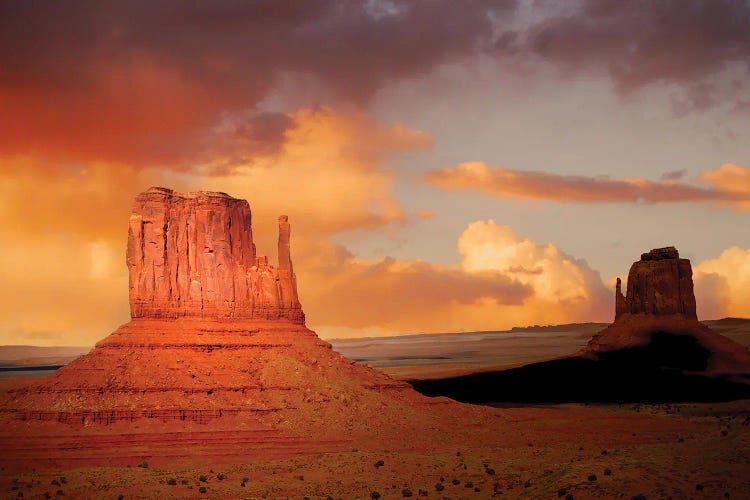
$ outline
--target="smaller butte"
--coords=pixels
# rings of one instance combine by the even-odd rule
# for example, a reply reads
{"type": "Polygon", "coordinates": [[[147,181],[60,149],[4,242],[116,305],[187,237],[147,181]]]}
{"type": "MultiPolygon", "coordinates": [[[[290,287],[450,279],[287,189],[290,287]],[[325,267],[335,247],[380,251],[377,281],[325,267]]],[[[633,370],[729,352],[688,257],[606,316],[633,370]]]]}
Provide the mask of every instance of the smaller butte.
{"type": "MultiPolygon", "coordinates": [[[[641,259],[633,263],[629,271],[626,297],[621,293],[621,280],[617,279],[615,294],[615,321],[608,327],[596,335],[579,354],[589,358],[596,359],[613,352],[646,347],[652,344],[655,336],[664,339],[674,339],[692,342],[706,353],[705,365],[687,371],[715,377],[726,377],[739,381],[750,381],[750,351],[743,346],[714,332],[697,319],[691,264],[688,259],[681,259],[675,246],[655,249],[641,255],[641,259]]],[[[680,352],[671,352],[669,362],[679,365],[680,352]]]]}

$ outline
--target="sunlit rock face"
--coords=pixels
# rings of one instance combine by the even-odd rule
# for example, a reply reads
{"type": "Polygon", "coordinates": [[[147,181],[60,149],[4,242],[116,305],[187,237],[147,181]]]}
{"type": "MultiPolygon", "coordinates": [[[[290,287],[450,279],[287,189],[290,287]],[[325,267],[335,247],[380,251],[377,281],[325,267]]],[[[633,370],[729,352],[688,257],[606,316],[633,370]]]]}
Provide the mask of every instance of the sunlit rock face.
{"type": "Polygon", "coordinates": [[[691,262],[687,259],[680,259],[677,249],[673,247],[667,247],[652,250],[641,255],[641,259],[632,265],[629,272],[627,286],[627,293],[624,297],[621,290],[621,282],[618,277],[616,289],[616,319],[624,314],[641,314],[664,315],[679,314],[689,318],[696,318],[696,305],[693,287],[691,262]]]}
{"type": "Polygon", "coordinates": [[[136,197],[129,223],[127,255],[131,317],[136,318],[216,317],[220,318],[269,319],[284,318],[297,323],[304,323],[304,316],[297,294],[296,281],[290,257],[290,225],[286,216],[279,217],[279,267],[270,266],[266,257],[257,255],[253,240],[251,211],[248,202],[219,192],[197,192],[184,194],[163,188],[152,188],[136,197]]]}

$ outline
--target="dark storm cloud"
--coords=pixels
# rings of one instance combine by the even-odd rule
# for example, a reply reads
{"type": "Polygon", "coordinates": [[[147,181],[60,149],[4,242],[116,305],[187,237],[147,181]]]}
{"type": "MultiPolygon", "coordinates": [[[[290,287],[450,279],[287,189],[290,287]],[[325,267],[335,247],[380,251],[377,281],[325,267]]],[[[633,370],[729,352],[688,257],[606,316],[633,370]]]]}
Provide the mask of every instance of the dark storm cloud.
{"type": "Polygon", "coordinates": [[[388,80],[424,75],[437,65],[466,55],[490,39],[492,32],[490,17],[512,13],[516,2],[507,0],[338,2],[311,0],[298,2],[221,0],[208,2],[145,1],[0,2],[0,108],[4,108],[0,128],[11,131],[0,138],[0,154],[32,151],[77,159],[114,159],[136,163],[165,163],[186,161],[194,152],[194,147],[206,126],[215,124],[222,112],[252,108],[267,95],[280,74],[304,75],[318,80],[335,98],[361,105],[388,80]]]}
{"type": "MultiPolygon", "coordinates": [[[[304,94],[306,105],[347,103],[362,107],[387,82],[426,76],[440,64],[462,61],[489,49],[512,70],[517,58],[554,64],[570,72],[605,69],[623,94],[657,82],[678,84],[684,91],[673,103],[677,113],[708,109],[729,99],[741,104],[750,55],[750,8],[746,1],[708,0],[638,1],[584,0],[578,9],[564,3],[566,14],[548,15],[554,9],[533,7],[529,16],[518,16],[517,0],[414,1],[396,0],[333,1],[221,0],[206,2],[154,1],[87,1],[57,2],[0,0],[0,156],[32,153],[59,163],[100,161],[188,169],[206,153],[206,142],[226,114],[251,113],[273,90],[304,94]],[[735,63],[740,70],[734,83],[718,89],[711,77],[735,63]],[[279,86],[280,78],[293,85],[279,86]]],[[[283,133],[271,126],[267,133],[254,126],[253,152],[273,151],[283,133]]]]}
{"type": "MultiPolygon", "coordinates": [[[[744,0],[641,0],[627,1],[605,0],[584,0],[580,9],[573,15],[560,15],[548,18],[530,28],[526,38],[527,50],[570,71],[606,69],[620,91],[626,93],[650,84],[660,82],[688,85],[698,84],[735,63],[745,72],[750,66],[750,3],[744,0]]],[[[713,105],[711,90],[706,84],[690,87],[687,105],[693,103],[697,109],[713,105]]]]}
{"type": "Polygon", "coordinates": [[[660,181],[674,181],[681,180],[687,173],[687,169],[677,169],[679,170],[674,170],[666,172],[660,176],[660,181]]]}

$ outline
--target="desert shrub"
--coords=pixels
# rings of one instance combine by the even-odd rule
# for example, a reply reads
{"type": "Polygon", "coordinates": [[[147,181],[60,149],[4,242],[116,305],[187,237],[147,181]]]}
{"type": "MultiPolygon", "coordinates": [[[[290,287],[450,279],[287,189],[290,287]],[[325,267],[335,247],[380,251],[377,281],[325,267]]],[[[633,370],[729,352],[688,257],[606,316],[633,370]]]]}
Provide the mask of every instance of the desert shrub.
{"type": "Polygon", "coordinates": [[[607,468],[604,471],[604,475],[606,476],[610,476],[612,473],[611,469],[607,468]]]}
{"type": "Polygon", "coordinates": [[[167,484],[170,485],[177,485],[177,482],[175,478],[170,478],[167,480],[167,484]]]}
{"type": "Polygon", "coordinates": [[[204,486],[202,486],[199,488],[199,492],[203,494],[205,494],[207,492],[207,488],[204,486]]]}
{"type": "Polygon", "coordinates": [[[565,488],[560,488],[557,493],[558,498],[559,497],[562,497],[566,495],[567,491],[565,488]]]}
{"type": "Polygon", "coordinates": [[[574,498],[572,494],[567,494],[565,498],[565,500],[574,500],[574,498]]]}
{"type": "Polygon", "coordinates": [[[59,485],[61,485],[59,481],[56,479],[55,479],[51,481],[51,485],[61,486],[59,485]]]}
{"type": "Polygon", "coordinates": [[[137,466],[141,468],[148,468],[149,466],[147,462],[145,461],[143,462],[138,464],[137,466]]]}
{"type": "Polygon", "coordinates": [[[697,484],[695,488],[697,492],[698,491],[702,491],[704,488],[705,487],[701,484],[697,484]]]}
{"type": "Polygon", "coordinates": [[[412,491],[408,488],[404,488],[403,490],[402,488],[402,496],[406,498],[407,497],[412,497],[413,495],[412,491]]]}
{"type": "Polygon", "coordinates": [[[418,495],[421,496],[428,496],[428,492],[426,490],[422,490],[421,487],[418,491],[418,495]]]}
{"type": "Polygon", "coordinates": [[[524,488],[528,488],[531,487],[531,482],[532,481],[528,480],[524,483],[524,488]]]}
{"type": "Polygon", "coordinates": [[[64,492],[62,491],[64,490],[57,490],[56,493],[56,495],[61,496],[65,496],[64,492]]]}
{"type": "Polygon", "coordinates": [[[207,475],[200,475],[199,477],[199,481],[202,482],[207,482],[208,480],[208,479],[207,475]]]}
{"type": "Polygon", "coordinates": [[[453,485],[458,485],[462,482],[461,481],[457,479],[453,479],[452,482],[453,485]]]}
{"type": "Polygon", "coordinates": [[[375,468],[378,468],[384,466],[384,462],[383,460],[379,460],[374,464],[375,468]]]}
{"type": "Polygon", "coordinates": [[[62,475],[59,479],[62,484],[66,484],[67,483],[67,479],[63,476],[62,475]]]}
{"type": "Polygon", "coordinates": [[[217,479],[220,480],[220,481],[225,479],[226,477],[223,473],[219,473],[217,476],[217,479]]]}
{"type": "Polygon", "coordinates": [[[24,497],[24,495],[22,491],[18,491],[17,497],[24,497]]]}
{"type": "Polygon", "coordinates": [[[604,456],[608,455],[608,451],[606,450],[602,450],[601,455],[604,456]]]}
{"type": "Polygon", "coordinates": [[[631,500],[647,500],[647,497],[643,494],[639,494],[631,497],[631,500]]]}
{"type": "Polygon", "coordinates": [[[435,490],[439,492],[444,490],[445,488],[443,484],[441,483],[436,483],[435,488],[435,490]]]}
{"type": "Polygon", "coordinates": [[[379,492],[375,491],[373,491],[372,493],[371,491],[370,498],[373,500],[377,500],[381,498],[381,494],[379,492]]]}
{"type": "Polygon", "coordinates": [[[51,497],[51,493],[49,491],[45,491],[43,495],[45,499],[50,499],[51,497]]]}
{"type": "Polygon", "coordinates": [[[464,486],[467,488],[473,488],[473,482],[469,481],[467,482],[466,482],[464,486]]]}
{"type": "Polygon", "coordinates": [[[181,484],[184,485],[188,485],[189,483],[190,482],[186,479],[182,479],[184,480],[181,480],[181,484]]]}
{"type": "Polygon", "coordinates": [[[593,482],[597,481],[597,476],[594,474],[592,474],[588,476],[588,481],[593,482]]]}
{"type": "Polygon", "coordinates": [[[492,468],[487,467],[486,469],[485,467],[485,473],[489,475],[495,475],[495,470],[492,468]]]}

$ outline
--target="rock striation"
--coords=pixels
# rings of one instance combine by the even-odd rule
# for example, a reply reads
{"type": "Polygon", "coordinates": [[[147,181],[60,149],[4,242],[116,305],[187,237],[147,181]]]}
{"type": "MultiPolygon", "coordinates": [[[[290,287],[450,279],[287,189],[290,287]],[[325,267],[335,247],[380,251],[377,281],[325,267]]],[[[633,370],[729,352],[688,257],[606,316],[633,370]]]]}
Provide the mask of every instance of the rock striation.
{"type": "Polygon", "coordinates": [[[693,288],[691,262],[687,259],[680,259],[677,249],[672,247],[654,249],[641,255],[641,259],[632,265],[628,274],[627,295],[623,296],[619,277],[616,286],[616,319],[624,314],[647,314],[660,315],[679,314],[688,318],[696,318],[696,305],[693,288]]]}
{"type": "Polygon", "coordinates": [[[258,255],[253,240],[251,211],[248,202],[219,192],[197,192],[182,194],[166,188],[154,187],[136,197],[129,223],[127,254],[131,318],[174,318],[186,316],[255,319],[269,319],[284,318],[296,323],[304,323],[304,314],[298,299],[296,281],[290,255],[290,227],[287,216],[279,216],[278,268],[269,264],[267,257],[258,255]]]}

